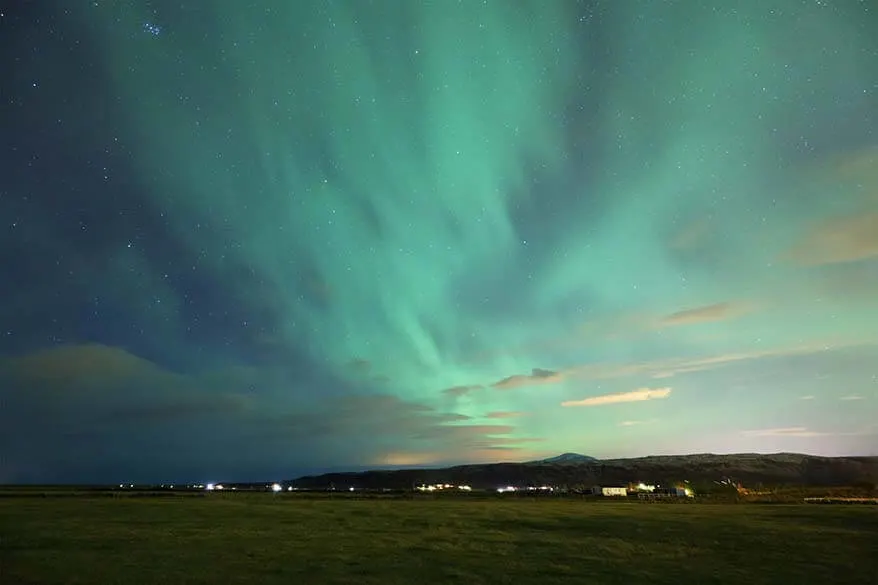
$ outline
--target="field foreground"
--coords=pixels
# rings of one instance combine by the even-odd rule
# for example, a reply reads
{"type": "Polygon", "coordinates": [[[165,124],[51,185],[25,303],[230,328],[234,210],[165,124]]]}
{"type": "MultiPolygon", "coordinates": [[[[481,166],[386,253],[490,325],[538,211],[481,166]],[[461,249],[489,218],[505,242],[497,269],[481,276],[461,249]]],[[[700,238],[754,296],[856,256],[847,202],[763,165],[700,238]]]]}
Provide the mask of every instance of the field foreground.
{"type": "Polygon", "coordinates": [[[878,509],[866,506],[770,505],[674,505],[623,503],[590,503],[574,500],[394,500],[310,499],[255,495],[189,498],[0,498],[0,582],[12,584],[238,584],[393,584],[458,583],[476,584],[689,583],[872,583],[878,573],[878,509]]]}

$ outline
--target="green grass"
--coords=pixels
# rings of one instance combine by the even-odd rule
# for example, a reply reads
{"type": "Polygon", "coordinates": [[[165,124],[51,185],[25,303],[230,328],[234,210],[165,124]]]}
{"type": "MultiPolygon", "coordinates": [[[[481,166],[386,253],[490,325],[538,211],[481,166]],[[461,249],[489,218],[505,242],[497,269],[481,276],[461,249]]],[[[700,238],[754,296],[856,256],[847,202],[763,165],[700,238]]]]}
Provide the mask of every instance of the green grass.
{"type": "Polygon", "coordinates": [[[197,498],[2,498],[0,504],[0,581],[5,584],[231,584],[396,584],[457,583],[476,584],[629,583],[659,584],[760,583],[874,583],[878,570],[878,509],[869,506],[596,504],[575,500],[400,500],[309,499],[264,494],[197,498]]]}

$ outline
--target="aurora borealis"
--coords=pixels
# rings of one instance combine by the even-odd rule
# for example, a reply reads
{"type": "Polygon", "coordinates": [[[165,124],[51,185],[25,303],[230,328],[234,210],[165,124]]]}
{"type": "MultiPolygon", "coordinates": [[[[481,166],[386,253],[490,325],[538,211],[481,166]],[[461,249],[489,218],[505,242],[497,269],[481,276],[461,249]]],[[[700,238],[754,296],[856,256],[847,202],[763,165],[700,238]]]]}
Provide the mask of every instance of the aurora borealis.
{"type": "Polygon", "coordinates": [[[569,450],[600,457],[699,452],[795,452],[878,455],[878,10],[868,2],[438,1],[256,2],[58,2],[16,6],[1,16],[3,65],[0,179],[0,481],[134,481],[282,477],[321,469],[535,459],[569,450]]]}

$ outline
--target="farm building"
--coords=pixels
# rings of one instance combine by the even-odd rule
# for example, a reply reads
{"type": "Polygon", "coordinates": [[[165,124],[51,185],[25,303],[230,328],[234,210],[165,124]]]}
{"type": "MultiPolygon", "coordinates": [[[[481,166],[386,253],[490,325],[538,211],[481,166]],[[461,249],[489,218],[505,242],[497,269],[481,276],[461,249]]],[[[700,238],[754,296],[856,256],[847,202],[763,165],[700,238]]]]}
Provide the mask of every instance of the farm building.
{"type": "Polygon", "coordinates": [[[595,486],[592,489],[593,495],[610,496],[615,496],[615,497],[628,495],[628,491],[626,487],[595,486]]]}
{"type": "Polygon", "coordinates": [[[661,499],[668,498],[693,497],[692,492],[685,488],[675,487],[673,488],[657,488],[651,492],[639,492],[637,496],[641,499],[661,499]]]}

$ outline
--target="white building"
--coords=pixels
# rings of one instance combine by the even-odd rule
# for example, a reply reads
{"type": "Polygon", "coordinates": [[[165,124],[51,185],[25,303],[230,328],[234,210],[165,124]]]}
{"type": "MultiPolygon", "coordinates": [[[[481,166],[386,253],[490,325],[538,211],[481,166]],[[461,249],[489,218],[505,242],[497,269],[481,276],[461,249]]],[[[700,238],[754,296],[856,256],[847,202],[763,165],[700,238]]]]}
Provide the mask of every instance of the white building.
{"type": "Polygon", "coordinates": [[[595,486],[592,490],[593,495],[611,496],[615,497],[628,495],[628,491],[626,487],[617,487],[595,486]]]}

